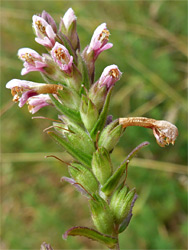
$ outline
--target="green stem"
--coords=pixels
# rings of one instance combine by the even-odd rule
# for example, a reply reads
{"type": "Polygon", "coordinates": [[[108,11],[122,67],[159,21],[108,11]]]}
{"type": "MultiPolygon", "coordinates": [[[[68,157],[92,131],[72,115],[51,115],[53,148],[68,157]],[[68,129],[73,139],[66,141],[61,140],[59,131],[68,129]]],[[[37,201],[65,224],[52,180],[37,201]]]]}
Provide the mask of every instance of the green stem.
{"type": "Polygon", "coordinates": [[[120,250],[119,241],[119,234],[118,229],[119,231],[119,226],[117,223],[115,226],[115,235],[114,235],[117,239],[117,243],[115,247],[115,248],[112,249],[114,250],[120,250]]]}
{"type": "Polygon", "coordinates": [[[118,243],[117,243],[115,248],[113,249],[116,250],[120,250],[119,244],[119,240],[118,238],[118,243]]]}

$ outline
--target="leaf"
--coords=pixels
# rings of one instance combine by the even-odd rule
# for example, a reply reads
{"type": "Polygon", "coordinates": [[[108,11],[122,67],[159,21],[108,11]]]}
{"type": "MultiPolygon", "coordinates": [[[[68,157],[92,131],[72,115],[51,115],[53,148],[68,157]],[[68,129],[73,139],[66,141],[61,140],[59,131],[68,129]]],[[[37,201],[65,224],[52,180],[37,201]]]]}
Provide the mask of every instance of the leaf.
{"type": "Polygon", "coordinates": [[[79,111],[77,111],[73,109],[67,107],[63,105],[51,94],[50,93],[50,97],[53,103],[60,112],[73,120],[77,122],[81,122],[81,119],[79,111]]]}
{"type": "Polygon", "coordinates": [[[51,131],[46,132],[54,139],[64,148],[66,149],[64,150],[67,150],[69,154],[70,154],[75,158],[86,166],[90,168],[91,168],[91,164],[92,156],[88,155],[87,155],[81,151],[72,147],[72,145],[63,138],[51,131]]]}
{"type": "Polygon", "coordinates": [[[91,132],[90,134],[93,140],[95,140],[96,136],[98,132],[98,131],[102,131],[103,128],[106,122],[106,118],[107,118],[108,111],[110,100],[111,95],[113,87],[112,86],[109,90],[107,95],[106,98],[103,108],[96,123],[95,123],[94,127],[91,132]]]}
{"type": "Polygon", "coordinates": [[[148,145],[150,143],[148,142],[143,142],[132,151],[131,152],[122,163],[120,166],[108,180],[101,189],[106,195],[110,195],[118,184],[120,180],[126,169],[126,167],[135,154],[143,147],[148,145]]]}
{"type": "Polygon", "coordinates": [[[79,227],[73,227],[66,231],[64,235],[63,236],[64,239],[67,239],[68,236],[82,236],[86,237],[95,241],[97,241],[105,245],[109,248],[113,249],[116,245],[118,243],[117,238],[106,235],[99,232],[93,229],[85,227],[81,227],[77,226],[79,227]]]}

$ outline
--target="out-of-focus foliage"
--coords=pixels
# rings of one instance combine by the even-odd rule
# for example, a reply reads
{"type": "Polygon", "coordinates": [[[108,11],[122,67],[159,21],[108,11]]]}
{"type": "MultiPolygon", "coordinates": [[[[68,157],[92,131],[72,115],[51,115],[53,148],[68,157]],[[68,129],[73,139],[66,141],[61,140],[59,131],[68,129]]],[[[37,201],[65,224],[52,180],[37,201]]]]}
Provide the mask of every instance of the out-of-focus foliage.
{"type": "MultiPolygon", "coordinates": [[[[155,141],[151,131],[141,128],[133,127],[128,129],[113,154],[113,163],[118,164],[135,146],[147,139],[151,144],[137,156],[141,158],[186,165],[186,124],[186,58],[187,54],[186,41],[187,1],[34,1],[1,1],[1,97],[1,139],[4,159],[2,163],[2,219],[1,223],[2,233],[1,249],[39,249],[40,244],[44,241],[48,242],[56,249],[91,249],[102,248],[97,243],[81,238],[74,238],[64,241],[60,236],[70,227],[76,225],[92,225],[86,201],[68,184],[60,183],[60,176],[67,174],[66,166],[54,161],[45,160],[36,153],[41,152],[60,152],[60,148],[41,130],[50,125],[50,121],[44,120],[31,120],[31,116],[28,112],[26,107],[19,109],[17,105],[12,105],[10,93],[5,87],[6,82],[13,78],[24,79],[39,82],[43,81],[39,73],[34,72],[24,76],[20,76],[22,64],[18,59],[16,54],[18,49],[22,47],[29,47],[41,53],[45,52],[44,48],[35,42],[31,26],[32,14],[39,13],[44,9],[52,15],[57,22],[69,7],[73,8],[78,18],[78,31],[83,49],[89,42],[95,27],[105,21],[111,33],[110,42],[114,43],[114,47],[100,55],[96,67],[96,80],[99,77],[104,67],[110,64],[117,64],[124,74],[116,86],[112,99],[110,111],[114,118],[130,116],[145,116],[161,120],[165,119],[175,124],[179,129],[179,136],[174,147],[160,148],[155,141]]],[[[187,210],[186,189],[187,177],[184,173],[160,171],[142,168],[138,165],[129,167],[128,184],[132,187],[136,186],[139,196],[134,212],[134,216],[130,225],[126,231],[120,235],[120,241],[121,249],[185,249],[187,232],[187,210]]],[[[45,107],[38,114],[57,119],[57,115],[52,108],[45,107]]],[[[66,158],[68,154],[62,153],[61,158],[66,158]]]]}

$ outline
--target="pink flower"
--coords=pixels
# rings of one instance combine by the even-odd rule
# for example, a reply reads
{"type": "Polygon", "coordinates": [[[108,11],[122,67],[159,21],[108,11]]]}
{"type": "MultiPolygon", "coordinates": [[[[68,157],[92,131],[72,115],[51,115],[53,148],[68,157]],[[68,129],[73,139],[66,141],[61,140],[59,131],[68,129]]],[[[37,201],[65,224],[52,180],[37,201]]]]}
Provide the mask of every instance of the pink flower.
{"type": "Polygon", "coordinates": [[[21,107],[27,102],[30,97],[36,96],[40,94],[48,94],[46,93],[57,94],[58,92],[58,90],[63,89],[63,86],[54,84],[48,84],[31,82],[29,81],[16,79],[12,79],[6,84],[6,88],[11,89],[11,92],[13,96],[13,101],[15,102],[19,102],[19,107],[21,107]]]}
{"type": "Polygon", "coordinates": [[[51,51],[51,55],[53,59],[57,64],[62,71],[70,75],[72,73],[73,65],[73,56],[71,56],[66,48],[66,47],[61,44],[57,42],[56,42],[54,47],[53,47],[51,51]]]}
{"type": "Polygon", "coordinates": [[[24,67],[21,72],[21,75],[24,75],[32,71],[37,71],[44,72],[44,68],[48,66],[47,65],[44,61],[42,56],[41,56],[35,51],[29,48],[23,48],[18,50],[18,55],[20,59],[24,62],[24,67]]]}
{"type": "Polygon", "coordinates": [[[102,74],[98,82],[99,83],[99,87],[101,87],[105,85],[107,86],[107,90],[108,89],[116,83],[114,82],[117,82],[120,78],[122,74],[116,65],[112,65],[108,66],[104,69],[102,74]]]}
{"type": "Polygon", "coordinates": [[[50,26],[46,20],[45,22],[45,19],[36,15],[34,15],[33,18],[33,24],[32,24],[35,31],[37,37],[35,39],[36,42],[40,44],[49,48],[51,48],[53,47],[55,43],[55,39],[56,35],[51,25],[50,26]]]}
{"type": "Polygon", "coordinates": [[[51,104],[51,100],[48,94],[39,94],[39,95],[31,97],[28,100],[28,108],[29,112],[33,114],[37,112],[37,111],[43,107],[47,106],[51,104]]]}
{"type": "Polygon", "coordinates": [[[101,25],[96,28],[96,30],[95,30],[90,43],[87,50],[87,54],[91,53],[93,50],[94,56],[94,60],[96,60],[99,54],[103,51],[108,49],[112,47],[113,45],[112,43],[108,43],[109,37],[110,34],[108,29],[107,28],[106,23],[102,23],[101,25]]]}

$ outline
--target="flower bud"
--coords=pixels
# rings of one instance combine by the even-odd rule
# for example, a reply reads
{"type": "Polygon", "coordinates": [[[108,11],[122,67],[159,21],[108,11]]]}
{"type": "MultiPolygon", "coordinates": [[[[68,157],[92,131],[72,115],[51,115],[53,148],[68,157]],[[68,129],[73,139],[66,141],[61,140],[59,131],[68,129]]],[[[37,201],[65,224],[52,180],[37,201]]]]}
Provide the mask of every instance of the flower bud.
{"type": "Polygon", "coordinates": [[[98,145],[100,147],[105,147],[108,151],[109,152],[113,149],[118,142],[124,130],[121,124],[120,126],[118,120],[116,120],[107,125],[106,127],[101,133],[99,138],[98,145]]]}
{"type": "Polygon", "coordinates": [[[111,175],[112,173],[112,165],[109,153],[108,152],[104,147],[101,147],[97,149],[97,151],[93,154],[92,163],[92,169],[94,174],[99,182],[103,185],[111,175]]]}
{"type": "Polygon", "coordinates": [[[77,183],[82,185],[82,187],[83,187],[91,194],[98,192],[99,187],[98,183],[96,179],[92,173],[89,169],[81,165],[76,163],[72,163],[70,167],[69,168],[69,172],[71,176],[77,183]]]}
{"type": "Polygon", "coordinates": [[[112,214],[110,210],[109,206],[106,201],[105,201],[98,195],[93,195],[93,199],[90,200],[90,206],[92,214],[92,217],[94,224],[98,230],[102,233],[110,235],[113,234],[114,230],[114,223],[112,214]]]}
{"type": "Polygon", "coordinates": [[[107,87],[105,86],[100,87],[98,86],[98,82],[94,84],[93,84],[89,91],[89,95],[88,95],[92,102],[96,107],[99,112],[102,108],[105,101],[106,96],[107,92],[107,87]]]}
{"type": "Polygon", "coordinates": [[[127,186],[124,186],[120,185],[113,195],[111,200],[110,207],[111,210],[113,214],[115,220],[117,224],[120,224],[128,215],[130,211],[130,208],[132,211],[132,202],[135,201],[136,190],[134,189],[128,192],[128,190],[129,190],[127,186]]]}
{"type": "Polygon", "coordinates": [[[80,46],[76,28],[76,21],[77,17],[76,17],[72,8],[69,8],[63,17],[60,22],[60,31],[62,31],[62,33],[66,35],[66,36],[70,41],[74,50],[79,49],[80,46]]]}
{"type": "Polygon", "coordinates": [[[80,114],[83,122],[87,130],[90,132],[96,122],[98,118],[98,112],[95,106],[91,101],[90,99],[83,95],[82,96],[82,97],[80,109],[80,114]]]}

